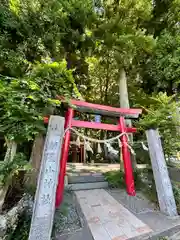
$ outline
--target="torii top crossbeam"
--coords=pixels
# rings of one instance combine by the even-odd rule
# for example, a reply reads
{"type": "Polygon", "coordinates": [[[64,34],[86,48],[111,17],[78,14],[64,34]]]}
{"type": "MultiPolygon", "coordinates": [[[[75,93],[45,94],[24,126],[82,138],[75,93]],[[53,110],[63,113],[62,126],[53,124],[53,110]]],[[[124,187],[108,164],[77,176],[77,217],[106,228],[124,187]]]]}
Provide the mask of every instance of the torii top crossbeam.
{"type": "MultiPolygon", "coordinates": [[[[142,109],[135,109],[121,108],[117,108],[109,106],[97,104],[87,102],[79,100],[71,99],[68,103],[75,106],[77,111],[89,113],[101,115],[117,117],[123,116],[125,118],[135,119],[139,117],[139,116],[142,112],[142,109]]],[[[59,96],[56,97],[63,102],[65,102],[65,100],[63,97],[59,96]]]]}

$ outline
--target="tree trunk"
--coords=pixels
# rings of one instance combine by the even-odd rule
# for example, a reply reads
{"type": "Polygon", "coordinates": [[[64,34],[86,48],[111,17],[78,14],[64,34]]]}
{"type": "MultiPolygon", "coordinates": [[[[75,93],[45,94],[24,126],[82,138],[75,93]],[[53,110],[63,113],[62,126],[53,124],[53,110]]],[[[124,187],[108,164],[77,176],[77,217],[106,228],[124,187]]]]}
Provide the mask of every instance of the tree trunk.
{"type": "MultiPolygon", "coordinates": [[[[127,80],[126,73],[123,67],[120,71],[119,82],[119,91],[120,107],[123,108],[130,108],[129,101],[127,85],[127,80]]],[[[133,169],[136,169],[136,165],[137,165],[135,157],[131,155],[132,161],[133,169]]],[[[126,124],[128,127],[132,127],[132,123],[130,119],[128,119],[126,120],[126,124]]],[[[129,138],[132,143],[133,141],[133,134],[129,134],[129,138]]],[[[121,169],[123,169],[122,156],[121,158],[121,169]]]]}
{"type": "MultiPolygon", "coordinates": [[[[17,143],[13,141],[10,141],[10,143],[7,139],[6,141],[7,145],[7,150],[5,156],[4,161],[13,161],[13,159],[16,153],[17,149],[17,143]]],[[[2,212],[2,210],[5,199],[9,186],[7,183],[6,185],[1,188],[0,191],[0,212],[2,212]]]]}
{"type": "Polygon", "coordinates": [[[32,167],[32,171],[29,173],[27,173],[25,182],[30,186],[36,186],[37,184],[37,180],[41,163],[42,154],[43,152],[44,142],[44,138],[42,134],[39,134],[35,139],[33,145],[31,154],[30,161],[32,167]]]}

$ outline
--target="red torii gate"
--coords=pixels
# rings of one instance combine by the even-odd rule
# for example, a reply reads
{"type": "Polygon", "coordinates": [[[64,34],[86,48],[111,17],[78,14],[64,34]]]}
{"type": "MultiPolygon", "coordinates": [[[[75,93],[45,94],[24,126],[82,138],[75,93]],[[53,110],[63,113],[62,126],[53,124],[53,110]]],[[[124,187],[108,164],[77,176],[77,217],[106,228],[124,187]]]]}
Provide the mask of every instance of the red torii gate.
{"type": "MultiPolygon", "coordinates": [[[[117,117],[119,118],[119,124],[117,125],[101,123],[92,122],[77,120],[73,119],[74,115],[74,111],[73,107],[68,106],[68,110],[65,115],[65,124],[64,128],[67,129],[65,133],[61,156],[58,183],[56,195],[56,207],[58,207],[62,201],[63,197],[64,185],[64,179],[66,172],[66,165],[67,161],[70,142],[70,129],[68,128],[75,127],[98,129],[116,131],[121,133],[132,133],[136,132],[136,128],[131,127],[126,127],[125,118],[137,118],[142,113],[142,109],[133,109],[117,108],[103,105],[88,103],[88,102],[71,99],[69,103],[70,106],[75,106],[75,110],[88,113],[102,115],[117,117]]],[[[133,173],[131,161],[130,154],[127,143],[128,143],[127,135],[123,134],[121,138],[123,160],[124,166],[125,176],[126,188],[128,195],[135,196],[135,191],[133,173]]],[[[61,101],[66,102],[62,97],[58,97],[61,101]]],[[[48,118],[44,118],[44,122],[48,123],[48,118]]]]}

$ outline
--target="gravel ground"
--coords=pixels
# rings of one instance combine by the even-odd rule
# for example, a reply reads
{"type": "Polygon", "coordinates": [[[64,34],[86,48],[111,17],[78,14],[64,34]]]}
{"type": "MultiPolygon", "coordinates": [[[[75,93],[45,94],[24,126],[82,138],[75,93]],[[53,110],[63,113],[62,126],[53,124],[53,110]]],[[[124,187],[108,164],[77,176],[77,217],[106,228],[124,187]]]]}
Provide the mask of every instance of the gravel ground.
{"type": "Polygon", "coordinates": [[[64,199],[62,204],[60,208],[56,210],[55,214],[54,221],[53,239],[57,239],[59,236],[64,235],[71,234],[81,229],[82,227],[82,226],[79,215],[78,215],[76,206],[74,193],[71,191],[65,191],[64,195],[64,199]]]}

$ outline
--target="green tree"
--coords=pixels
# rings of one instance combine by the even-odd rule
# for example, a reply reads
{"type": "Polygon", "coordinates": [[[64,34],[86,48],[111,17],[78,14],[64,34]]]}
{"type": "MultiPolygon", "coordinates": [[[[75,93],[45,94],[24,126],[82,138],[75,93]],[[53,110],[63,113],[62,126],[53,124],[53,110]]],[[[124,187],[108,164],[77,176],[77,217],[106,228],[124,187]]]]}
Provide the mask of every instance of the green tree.
{"type": "Polygon", "coordinates": [[[45,57],[53,58],[56,62],[66,57],[68,61],[68,65],[74,67],[76,63],[70,61],[70,55],[77,54],[76,61],[87,51],[87,46],[90,40],[85,31],[91,23],[94,15],[91,1],[86,1],[82,0],[78,1],[70,0],[72,1],[58,1],[56,0],[49,2],[42,0],[37,0],[33,1],[27,0],[23,1],[19,0],[5,0],[1,3],[0,18],[0,38],[1,56],[0,54],[1,69],[0,73],[10,76],[21,76],[27,70],[28,66],[27,61],[29,62],[42,61],[45,57]],[[82,52],[78,52],[80,48],[82,52]]]}
{"type": "MultiPolygon", "coordinates": [[[[78,81],[77,75],[82,71],[77,72],[74,68],[76,67],[78,61],[86,54],[88,47],[88,42],[91,46],[91,40],[86,31],[91,24],[91,20],[94,16],[93,7],[91,1],[60,1],[54,0],[50,2],[39,0],[32,1],[28,0],[3,0],[0,4],[0,83],[1,86],[0,95],[1,102],[0,105],[0,134],[6,137],[7,149],[6,159],[14,161],[17,148],[17,143],[21,143],[32,140],[45,130],[43,122],[43,116],[47,114],[52,114],[59,113],[60,109],[60,101],[57,101],[56,95],[63,95],[69,98],[73,96],[77,96],[79,93],[74,80],[74,76],[78,81]],[[72,65],[70,56],[76,56],[72,65]]],[[[82,63],[78,69],[82,69],[82,63]]],[[[3,198],[7,188],[3,193],[3,198]]]]}
{"type": "MultiPolygon", "coordinates": [[[[139,128],[144,130],[151,129],[159,129],[162,139],[164,147],[165,153],[170,156],[176,155],[174,154],[178,151],[179,151],[180,146],[179,135],[179,131],[176,130],[179,128],[179,114],[178,110],[180,105],[179,102],[174,101],[174,96],[169,96],[168,97],[166,93],[159,92],[158,94],[154,94],[150,97],[146,104],[147,105],[143,104],[144,114],[138,124],[139,128]]],[[[147,100],[144,100],[144,104],[145,102],[147,100]]]]}
{"type": "Polygon", "coordinates": [[[157,42],[154,51],[150,58],[148,58],[143,67],[143,73],[144,71],[143,79],[144,77],[143,87],[145,92],[150,93],[154,91],[158,92],[159,91],[166,91],[169,95],[173,94],[175,89],[179,89],[180,85],[179,86],[180,72],[180,38],[178,34],[173,36],[170,32],[166,31],[156,40],[157,42]]]}

